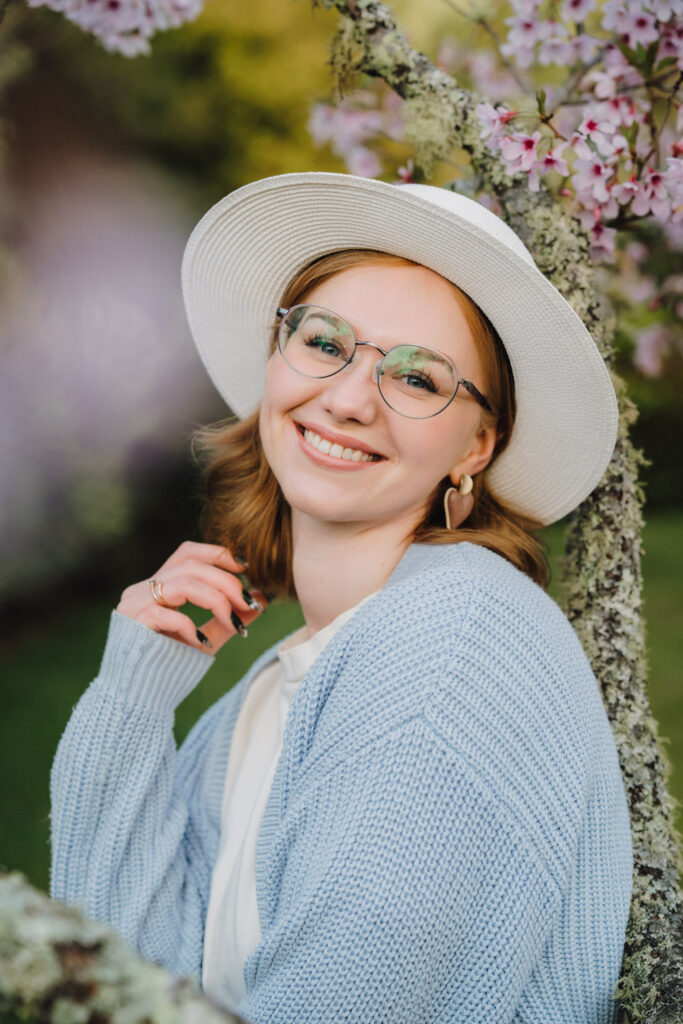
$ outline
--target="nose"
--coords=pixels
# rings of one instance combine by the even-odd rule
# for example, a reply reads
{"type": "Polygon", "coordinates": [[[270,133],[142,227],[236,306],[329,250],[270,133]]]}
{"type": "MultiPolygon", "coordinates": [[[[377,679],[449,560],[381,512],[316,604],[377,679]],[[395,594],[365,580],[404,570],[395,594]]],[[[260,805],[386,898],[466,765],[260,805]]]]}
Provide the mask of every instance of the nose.
{"type": "Polygon", "coordinates": [[[352,420],[366,424],[372,422],[377,415],[378,405],[382,401],[377,384],[377,367],[381,357],[381,351],[373,351],[374,345],[362,349],[359,345],[352,360],[338,373],[327,379],[323,399],[326,410],[339,421],[352,420]]]}

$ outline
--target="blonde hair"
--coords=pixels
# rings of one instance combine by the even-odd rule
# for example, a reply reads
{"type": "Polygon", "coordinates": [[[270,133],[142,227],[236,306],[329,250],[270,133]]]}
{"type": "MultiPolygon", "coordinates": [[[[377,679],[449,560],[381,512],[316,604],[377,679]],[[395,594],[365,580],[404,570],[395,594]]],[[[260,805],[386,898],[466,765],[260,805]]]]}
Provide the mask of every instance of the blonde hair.
{"type": "MultiPolygon", "coordinates": [[[[296,598],[292,574],[291,510],[263,453],[259,430],[259,417],[257,412],[243,421],[219,423],[196,430],[192,444],[204,465],[206,500],[200,523],[205,540],[225,546],[247,559],[252,586],[282,597],[296,598]]],[[[481,409],[482,425],[496,427],[496,443],[489,467],[474,478],[474,506],[464,527],[449,531],[444,524],[443,497],[451,482],[447,477],[436,488],[424,519],[416,526],[412,539],[423,543],[444,544],[466,541],[486,547],[502,556],[543,586],[549,577],[546,556],[536,534],[541,524],[518,512],[495,497],[488,486],[487,471],[507,445],[513,429],[516,411],[514,381],[507,354],[493,325],[469,296],[449,281],[471,331],[484,374],[485,390],[492,412],[481,409]]],[[[345,250],[321,256],[295,275],[282,296],[280,305],[287,308],[302,301],[315,286],[343,270],[365,264],[416,266],[414,262],[399,256],[370,250],[345,250]]],[[[270,342],[272,353],[277,345],[277,325],[274,321],[270,342]]]]}

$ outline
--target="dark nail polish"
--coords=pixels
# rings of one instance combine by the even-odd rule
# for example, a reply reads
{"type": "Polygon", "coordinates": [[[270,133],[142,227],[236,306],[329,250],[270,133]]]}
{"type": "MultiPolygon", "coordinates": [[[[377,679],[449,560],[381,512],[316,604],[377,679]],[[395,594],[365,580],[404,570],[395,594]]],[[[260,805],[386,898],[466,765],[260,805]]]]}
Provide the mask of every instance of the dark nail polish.
{"type": "Polygon", "coordinates": [[[244,638],[246,638],[248,634],[247,630],[244,624],[234,611],[231,611],[230,617],[232,623],[234,627],[240,635],[244,638]]]}
{"type": "Polygon", "coordinates": [[[251,609],[261,612],[264,611],[264,607],[250,592],[246,587],[243,587],[242,592],[242,597],[251,609]]]}
{"type": "Polygon", "coordinates": [[[246,569],[248,566],[246,559],[242,554],[235,553],[233,557],[234,557],[236,561],[246,569]]]}
{"type": "Polygon", "coordinates": [[[200,629],[196,629],[196,634],[197,640],[203,644],[204,646],[211,647],[212,645],[209,639],[200,629]]]}

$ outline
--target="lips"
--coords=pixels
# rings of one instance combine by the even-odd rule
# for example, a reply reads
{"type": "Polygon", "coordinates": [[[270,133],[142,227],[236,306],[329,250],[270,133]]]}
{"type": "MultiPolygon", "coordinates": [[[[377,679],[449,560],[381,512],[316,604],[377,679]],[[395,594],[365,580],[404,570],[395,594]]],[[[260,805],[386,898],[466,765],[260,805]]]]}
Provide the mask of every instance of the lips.
{"type": "Polygon", "coordinates": [[[350,436],[333,431],[313,423],[296,422],[295,424],[300,434],[303,435],[305,431],[309,431],[324,441],[328,441],[331,446],[337,445],[343,449],[350,449],[354,451],[359,451],[372,457],[372,461],[378,461],[384,458],[381,454],[372,449],[367,445],[357,439],[350,436]]]}

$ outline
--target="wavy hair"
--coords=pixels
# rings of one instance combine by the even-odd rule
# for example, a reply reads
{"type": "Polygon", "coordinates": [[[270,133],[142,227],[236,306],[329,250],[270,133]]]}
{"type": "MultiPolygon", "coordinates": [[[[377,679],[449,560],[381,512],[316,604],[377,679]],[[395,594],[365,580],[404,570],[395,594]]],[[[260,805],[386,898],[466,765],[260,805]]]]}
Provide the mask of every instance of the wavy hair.
{"type": "MultiPolygon", "coordinates": [[[[193,436],[193,451],[203,467],[206,497],[200,523],[204,540],[228,547],[248,562],[251,585],[279,597],[296,598],[292,570],[291,510],[264,455],[259,432],[258,411],[242,421],[224,421],[197,429],[193,436]]],[[[415,528],[412,541],[442,545],[466,541],[486,547],[505,558],[542,586],[549,578],[548,563],[537,534],[541,524],[515,510],[492,494],[487,478],[488,470],[508,444],[516,416],[514,379],[506,351],[493,325],[470,297],[449,281],[472,333],[487,385],[486,392],[492,412],[481,409],[482,426],[496,426],[496,444],[488,467],[474,477],[474,506],[464,526],[449,530],[444,525],[443,496],[452,483],[447,477],[436,488],[424,519],[415,528]]],[[[313,288],[340,271],[365,264],[420,265],[402,257],[372,250],[345,250],[321,256],[295,275],[282,296],[280,306],[289,307],[303,301],[313,288]]],[[[273,324],[269,351],[274,351],[277,344],[277,323],[273,324]]]]}

